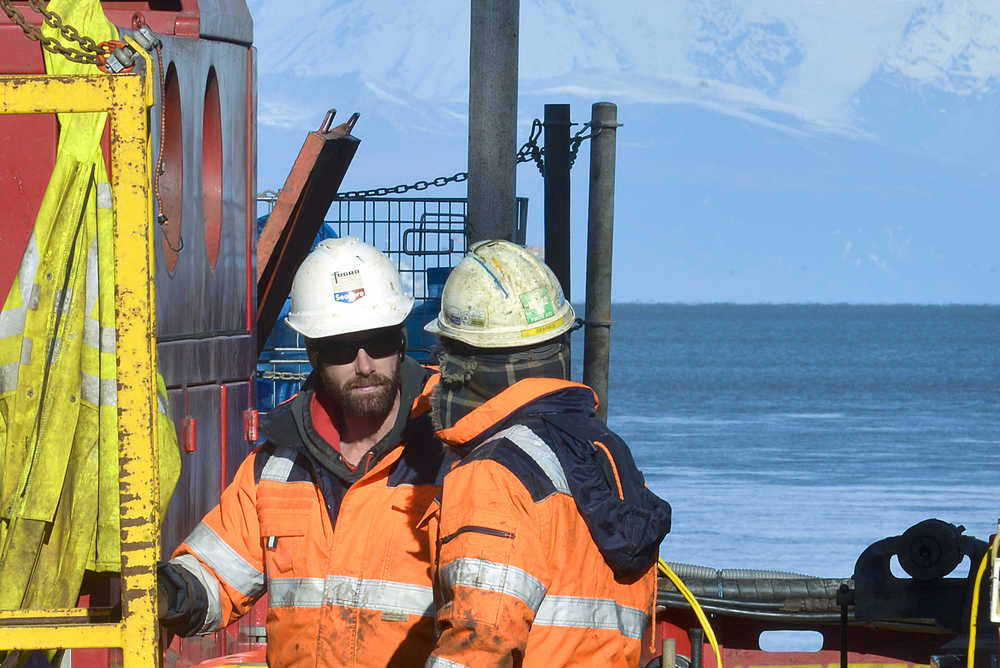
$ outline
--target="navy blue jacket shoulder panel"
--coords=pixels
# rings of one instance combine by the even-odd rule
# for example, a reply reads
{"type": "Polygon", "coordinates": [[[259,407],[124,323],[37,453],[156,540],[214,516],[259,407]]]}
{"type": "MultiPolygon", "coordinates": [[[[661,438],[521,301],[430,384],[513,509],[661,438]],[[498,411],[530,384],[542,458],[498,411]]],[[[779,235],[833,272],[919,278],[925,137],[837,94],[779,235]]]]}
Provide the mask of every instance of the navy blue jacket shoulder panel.
{"type": "Polygon", "coordinates": [[[490,441],[477,448],[462,460],[462,465],[475,461],[492,460],[508,469],[524,486],[536,503],[556,492],[555,486],[534,459],[508,439],[501,437],[490,441]]]}
{"type": "Polygon", "coordinates": [[[387,481],[389,486],[409,485],[420,486],[426,485],[431,486],[439,484],[440,470],[444,456],[444,448],[435,435],[430,413],[429,411],[419,416],[411,419],[404,433],[404,438],[406,445],[400,458],[396,463],[387,481]]]}

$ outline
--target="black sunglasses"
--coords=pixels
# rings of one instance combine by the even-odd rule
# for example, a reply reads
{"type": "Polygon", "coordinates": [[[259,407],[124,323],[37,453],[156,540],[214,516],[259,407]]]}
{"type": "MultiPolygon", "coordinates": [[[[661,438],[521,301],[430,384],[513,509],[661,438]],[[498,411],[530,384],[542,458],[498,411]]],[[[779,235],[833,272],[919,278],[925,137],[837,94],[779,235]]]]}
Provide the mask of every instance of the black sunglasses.
{"type": "Polygon", "coordinates": [[[368,356],[375,359],[385,358],[399,353],[402,349],[403,339],[400,331],[396,329],[382,331],[365,339],[355,340],[343,340],[331,339],[323,343],[317,350],[319,361],[325,364],[339,365],[352,363],[356,358],[360,349],[364,349],[368,356]]]}

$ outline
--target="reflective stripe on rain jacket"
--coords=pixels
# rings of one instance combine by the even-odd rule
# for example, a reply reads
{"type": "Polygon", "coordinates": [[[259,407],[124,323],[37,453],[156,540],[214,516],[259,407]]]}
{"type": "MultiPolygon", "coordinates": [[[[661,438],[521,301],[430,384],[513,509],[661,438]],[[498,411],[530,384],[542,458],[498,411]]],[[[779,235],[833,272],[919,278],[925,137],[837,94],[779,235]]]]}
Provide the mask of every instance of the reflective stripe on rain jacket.
{"type": "MultiPolygon", "coordinates": [[[[267,658],[270,666],[412,666],[422,664],[433,645],[433,599],[427,535],[416,527],[440,488],[435,484],[442,456],[441,444],[434,438],[425,397],[417,396],[401,442],[387,452],[353,484],[346,483],[319,464],[304,445],[292,412],[309,415],[307,399],[302,394],[271,412],[265,434],[269,441],[245,460],[220,501],[178,549],[168,565],[187,582],[197,581],[208,599],[190,632],[206,633],[221,628],[242,616],[263,593],[268,593],[267,658]]],[[[408,403],[424,384],[428,371],[419,368],[420,377],[408,379],[404,366],[402,398],[408,403]]]]}
{"type": "Polygon", "coordinates": [[[594,416],[594,394],[586,386],[555,379],[530,378],[516,383],[437,435],[467,455],[444,476],[440,506],[430,510],[424,521],[436,544],[437,625],[440,636],[427,667],[492,666],[638,666],[642,634],[647,630],[655,591],[655,563],[659,544],[669,527],[669,506],[648,491],[625,443],[594,416]]]}

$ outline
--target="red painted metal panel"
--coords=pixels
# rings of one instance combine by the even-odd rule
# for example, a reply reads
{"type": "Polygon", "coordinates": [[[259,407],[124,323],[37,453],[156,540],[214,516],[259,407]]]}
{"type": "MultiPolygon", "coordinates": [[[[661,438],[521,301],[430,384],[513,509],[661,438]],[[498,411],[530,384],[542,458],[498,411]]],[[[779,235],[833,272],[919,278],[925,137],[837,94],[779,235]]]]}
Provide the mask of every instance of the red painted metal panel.
{"type": "MultiPolygon", "coordinates": [[[[712,613],[710,620],[719,643],[725,668],[753,668],[759,666],[818,668],[840,668],[840,627],[838,623],[817,623],[752,619],[712,613]],[[801,630],[818,632],[823,638],[822,648],[815,652],[776,652],[762,650],[759,643],[762,632],[775,630],[801,630]]],[[[954,634],[938,632],[932,626],[922,630],[915,627],[888,622],[870,625],[850,622],[848,634],[848,660],[850,664],[867,664],[865,668],[885,667],[910,668],[925,666],[943,645],[954,638],[954,634]]],[[[663,641],[668,638],[675,639],[677,655],[691,657],[691,645],[687,631],[701,626],[690,610],[661,609],[657,615],[655,640],[650,641],[648,631],[642,645],[643,656],[640,665],[645,666],[651,659],[660,655],[663,641]]],[[[702,653],[704,668],[717,668],[712,646],[705,642],[702,653]]]]}
{"type": "Polygon", "coordinates": [[[204,226],[204,241],[206,248],[206,257],[211,271],[215,270],[219,255],[222,227],[223,177],[222,126],[218,79],[214,68],[210,68],[206,86],[203,117],[201,168],[202,186],[202,203],[204,226]]]}
{"type": "MultiPolygon", "coordinates": [[[[4,203],[6,214],[0,226],[0,300],[5,299],[12,284],[29,238],[55,162],[58,137],[58,125],[55,114],[34,114],[30,115],[0,115],[0,202],[4,203]]],[[[0,14],[0,74],[45,74],[45,68],[40,44],[26,37],[20,27],[12,24],[5,14],[0,14]]],[[[110,174],[109,128],[105,126],[101,144],[107,169],[110,174]]],[[[19,6],[25,17],[37,25],[41,17],[26,6],[19,6]]]]}
{"type": "MultiPolygon", "coordinates": [[[[0,230],[0,300],[5,299],[12,284],[32,230],[37,213],[54,164],[56,151],[57,123],[55,114],[36,115],[0,115],[0,198],[6,210],[0,230]]],[[[9,23],[4,15],[0,15],[0,74],[40,74],[45,72],[41,49],[38,43],[27,39],[19,27],[9,23]]]]}

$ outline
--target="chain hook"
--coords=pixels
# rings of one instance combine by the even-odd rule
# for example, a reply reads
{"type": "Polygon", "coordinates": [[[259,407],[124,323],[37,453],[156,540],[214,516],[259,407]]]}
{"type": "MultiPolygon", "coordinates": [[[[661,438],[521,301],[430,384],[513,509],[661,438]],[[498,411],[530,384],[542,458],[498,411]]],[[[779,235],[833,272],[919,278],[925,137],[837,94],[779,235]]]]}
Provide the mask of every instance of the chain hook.
{"type": "Polygon", "coordinates": [[[131,72],[135,66],[135,52],[125,42],[117,40],[100,42],[97,47],[102,51],[96,55],[98,69],[107,74],[115,74],[131,72]]]}

